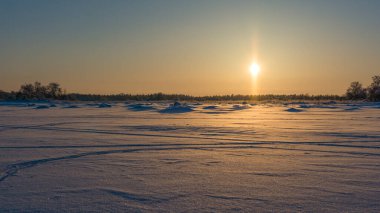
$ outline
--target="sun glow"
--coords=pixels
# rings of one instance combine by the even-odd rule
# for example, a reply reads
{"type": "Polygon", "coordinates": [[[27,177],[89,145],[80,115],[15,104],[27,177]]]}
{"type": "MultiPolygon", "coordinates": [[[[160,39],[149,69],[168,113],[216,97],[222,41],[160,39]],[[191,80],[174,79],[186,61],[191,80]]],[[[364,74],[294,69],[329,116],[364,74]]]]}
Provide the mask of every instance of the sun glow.
{"type": "Polygon", "coordinates": [[[249,70],[253,76],[257,76],[260,72],[260,68],[259,64],[255,63],[252,63],[249,68],[249,70]]]}

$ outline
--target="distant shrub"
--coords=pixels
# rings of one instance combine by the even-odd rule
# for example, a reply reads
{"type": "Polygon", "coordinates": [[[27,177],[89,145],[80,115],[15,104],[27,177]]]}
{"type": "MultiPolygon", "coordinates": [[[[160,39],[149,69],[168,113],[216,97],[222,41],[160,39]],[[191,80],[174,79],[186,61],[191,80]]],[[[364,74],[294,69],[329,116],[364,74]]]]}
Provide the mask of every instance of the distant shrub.
{"type": "Polygon", "coordinates": [[[59,84],[57,83],[50,83],[46,86],[42,85],[40,82],[36,82],[33,84],[26,84],[22,85],[16,95],[17,99],[31,100],[36,99],[36,100],[51,99],[61,99],[63,95],[62,89],[61,89],[59,84]]]}
{"type": "Polygon", "coordinates": [[[380,76],[378,75],[372,77],[373,82],[371,84],[368,88],[368,99],[372,101],[380,101],[380,76]]]}
{"type": "Polygon", "coordinates": [[[0,100],[4,100],[8,98],[9,95],[10,94],[1,90],[0,91],[0,100]]]}
{"type": "Polygon", "coordinates": [[[347,88],[346,95],[347,99],[352,100],[362,100],[366,98],[366,91],[363,87],[362,84],[356,81],[354,83],[353,81],[348,89],[347,88]]]}

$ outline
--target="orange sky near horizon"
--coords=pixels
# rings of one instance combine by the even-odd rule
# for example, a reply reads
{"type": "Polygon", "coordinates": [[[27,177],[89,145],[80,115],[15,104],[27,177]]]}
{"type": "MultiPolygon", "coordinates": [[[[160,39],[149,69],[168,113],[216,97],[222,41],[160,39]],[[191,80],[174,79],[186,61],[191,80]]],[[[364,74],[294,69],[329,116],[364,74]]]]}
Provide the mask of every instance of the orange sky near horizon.
{"type": "Polygon", "coordinates": [[[143,1],[93,1],[91,5],[84,1],[46,1],[20,2],[0,1],[0,89],[8,91],[18,89],[21,84],[39,81],[45,84],[49,82],[57,82],[69,92],[108,94],[115,93],[129,93],[136,94],[161,92],[197,95],[252,94],[343,94],[351,81],[359,81],[366,85],[370,83],[372,76],[379,74],[380,66],[380,20],[380,1],[344,1],[340,0],[311,2],[297,0],[279,1],[143,1]],[[257,62],[261,68],[260,74],[254,79],[248,69],[252,62],[257,62]]]}

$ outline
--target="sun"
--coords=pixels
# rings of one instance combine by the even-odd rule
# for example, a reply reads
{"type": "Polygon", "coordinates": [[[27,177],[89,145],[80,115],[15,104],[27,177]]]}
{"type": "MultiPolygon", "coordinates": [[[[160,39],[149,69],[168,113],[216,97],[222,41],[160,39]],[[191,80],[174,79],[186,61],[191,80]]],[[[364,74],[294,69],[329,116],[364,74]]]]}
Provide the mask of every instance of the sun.
{"type": "Polygon", "coordinates": [[[256,63],[252,63],[249,68],[249,70],[253,76],[257,76],[260,72],[260,65],[256,63]]]}

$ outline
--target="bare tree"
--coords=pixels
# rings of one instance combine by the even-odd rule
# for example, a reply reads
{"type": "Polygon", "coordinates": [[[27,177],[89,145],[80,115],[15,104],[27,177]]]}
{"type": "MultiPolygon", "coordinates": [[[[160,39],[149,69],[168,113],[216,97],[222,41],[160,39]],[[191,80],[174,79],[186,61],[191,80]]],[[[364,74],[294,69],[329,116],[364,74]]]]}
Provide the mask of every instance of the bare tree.
{"type": "Polygon", "coordinates": [[[369,100],[374,101],[380,101],[380,77],[379,75],[371,77],[373,81],[372,83],[368,88],[368,96],[369,100]]]}
{"type": "Polygon", "coordinates": [[[23,84],[25,85],[21,85],[18,95],[20,98],[25,99],[30,99],[34,98],[34,86],[31,84],[23,84]]]}
{"type": "Polygon", "coordinates": [[[350,86],[347,90],[346,93],[346,97],[351,100],[358,100],[365,99],[366,97],[366,90],[365,90],[360,82],[354,81],[356,82],[352,82],[350,86]]]}
{"type": "Polygon", "coordinates": [[[59,98],[62,94],[62,89],[61,89],[59,84],[54,82],[50,83],[49,84],[47,87],[47,93],[49,97],[55,99],[59,98]]]}

